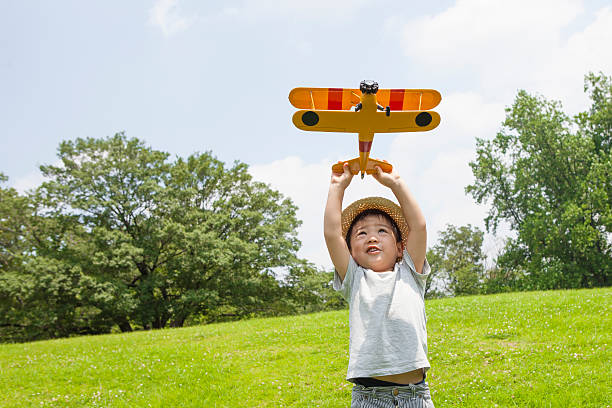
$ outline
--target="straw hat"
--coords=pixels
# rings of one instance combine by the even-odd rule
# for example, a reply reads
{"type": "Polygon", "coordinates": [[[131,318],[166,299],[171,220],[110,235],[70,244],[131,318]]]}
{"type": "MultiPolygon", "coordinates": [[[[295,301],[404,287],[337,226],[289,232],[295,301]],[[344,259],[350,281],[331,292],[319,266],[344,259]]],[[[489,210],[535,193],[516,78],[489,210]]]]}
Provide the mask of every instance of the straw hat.
{"type": "Polygon", "coordinates": [[[402,241],[405,245],[410,230],[404,217],[400,206],[388,199],[380,197],[368,197],[355,201],[343,210],[341,218],[342,234],[345,239],[349,229],[355,218],[364,211],[374,209],[382,211],[389,215],[395,222],[400,232],[402,241]]]}

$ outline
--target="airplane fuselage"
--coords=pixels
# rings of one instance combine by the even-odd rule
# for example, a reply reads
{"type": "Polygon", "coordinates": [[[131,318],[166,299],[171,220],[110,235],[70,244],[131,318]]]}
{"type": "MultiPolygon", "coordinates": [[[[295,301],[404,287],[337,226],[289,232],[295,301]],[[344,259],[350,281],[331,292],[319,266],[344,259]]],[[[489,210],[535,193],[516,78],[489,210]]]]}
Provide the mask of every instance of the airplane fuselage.
{"type": "MultiPolygon", "coordinates": [[[[361,176],[363,179],[374,136],[374,131],[362,131],[358,133],[358,139],[360,159],[359,162],[360,166],[361,176]]],[[[375,115],[377,114],[378,106],[376,95],[372,93],[362,93],[360,100],[361,108],[358,112],[364,122],[368,122],[374,119],[375,115]]]]}

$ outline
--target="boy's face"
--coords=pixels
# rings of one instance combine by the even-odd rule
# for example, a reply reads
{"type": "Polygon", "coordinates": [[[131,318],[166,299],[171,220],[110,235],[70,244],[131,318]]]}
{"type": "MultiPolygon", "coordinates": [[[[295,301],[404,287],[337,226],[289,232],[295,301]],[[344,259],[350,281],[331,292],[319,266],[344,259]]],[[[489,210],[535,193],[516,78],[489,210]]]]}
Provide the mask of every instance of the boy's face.
{"type": "Polygon", "coordinates": [[[362,267],[378,272],[392,271],[398,257],[402,256],[402,243],[396,241],[396,237],[391,222],[383,216],[377,215],[369,215],[356,222],[352,229],[350,240],[352,257],[362,267]]]}

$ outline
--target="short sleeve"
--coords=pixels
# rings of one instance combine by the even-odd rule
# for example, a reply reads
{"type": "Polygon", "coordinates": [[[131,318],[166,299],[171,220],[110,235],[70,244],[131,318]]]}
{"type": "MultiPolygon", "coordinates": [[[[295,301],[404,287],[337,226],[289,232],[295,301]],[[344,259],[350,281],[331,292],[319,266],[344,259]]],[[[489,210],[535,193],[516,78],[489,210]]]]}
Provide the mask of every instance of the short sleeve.
{"type": "Polygon", "coordinates": [[[408,268],[411,272],[415,279],[419,284],[423,291],[423,294],[425,288],[427,279],[431,272],[431,268],[426,258],[422,269],[422,273],[417,272],[413,261],[410,256],[405,249],[403,252],[403,257],[402,261],[408,268]]]}
{"type": "Polygon", "coordinates": [[[359,265],[354,261],[353,257],[349,255],[349,261],[347,271],[345,275],[344,280],[341,279],[337,271],[334,269],[334,274],[333,289],[340,292],[343,298],[348,301],[350,298],[352,290],[355,273],[359,265]]]}

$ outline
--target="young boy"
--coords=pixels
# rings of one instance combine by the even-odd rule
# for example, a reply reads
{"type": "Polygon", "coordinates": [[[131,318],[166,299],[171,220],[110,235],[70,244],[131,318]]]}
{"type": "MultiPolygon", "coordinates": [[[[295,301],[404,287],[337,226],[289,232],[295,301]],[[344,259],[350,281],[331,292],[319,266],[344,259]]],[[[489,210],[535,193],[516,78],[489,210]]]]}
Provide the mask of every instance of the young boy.
{"type": "Polygon", "coordinates": [[[428,385],[425,381],[426,373],[430,366],[427,357],[426,319],[424,305],[424,287],[430,268],[426,258],[426,224],[423,214],[407,186],[396,172],[385,173],[378,167],[374,178],[393,192],[400,206],[387,199],[376,197],[361,199],[341,211],[344,192],[352,180],[352,176],[346,164],[343,173],[332,174],[324,218],[324,234],[329,253],[335,268],[334,289],[340,291],[349,304],[350,352],[347,379],[354,383],[351,407],[433,407],[428,385]]]}

